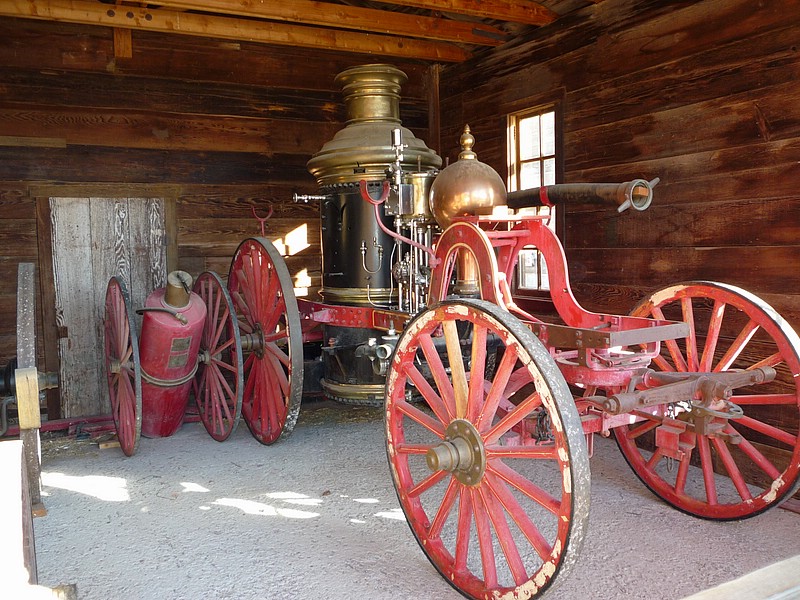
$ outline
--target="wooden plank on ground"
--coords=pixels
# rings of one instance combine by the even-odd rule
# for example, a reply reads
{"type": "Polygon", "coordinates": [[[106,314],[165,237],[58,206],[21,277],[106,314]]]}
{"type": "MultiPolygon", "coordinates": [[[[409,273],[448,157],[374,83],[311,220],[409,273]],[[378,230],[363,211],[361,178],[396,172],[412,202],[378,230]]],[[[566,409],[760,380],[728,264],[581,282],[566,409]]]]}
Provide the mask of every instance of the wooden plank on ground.
{"type": "Polygon", "coordinates": [[[793,557],[754,571],[736,579],[687,597],[682,600],[765,600],[788,599],[800,597],[800,554],[793,557]]]}
{"type": "Polygon", "coordinates": [[[0,443],[0,480],[3,484],[0,488],[0,513],[3,517],[3,540],[0,549],[0,578],[3,582],[4,594],[12,594],[5,597],[14,597],[12,590],[24,589],[28,584],[37,582],[35,548],[32,523],[30,499],[25,474],[23,442],[16,440],[7,440],[0,443]]]}

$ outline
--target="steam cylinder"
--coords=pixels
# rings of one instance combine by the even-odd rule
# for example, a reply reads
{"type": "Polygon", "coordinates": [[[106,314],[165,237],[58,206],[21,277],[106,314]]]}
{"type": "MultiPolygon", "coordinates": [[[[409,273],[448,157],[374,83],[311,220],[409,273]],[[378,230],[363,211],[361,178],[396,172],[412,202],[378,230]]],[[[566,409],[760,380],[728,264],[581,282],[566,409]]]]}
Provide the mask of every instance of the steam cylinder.
{"type": "MultiPolygon", "coordinates": [[[[321,204],[322,280],[321,297],[326,304],[390,307],[396,300],[397,286],[393,284],[391,271],[394,240],[378,227],[372,206],[361,198],[358,182],[365,179],[373,197],[378,198],[389,167],[397,158],[392,142],[392,130],[400,128],[404,147],[400,164],[405,175],[403,181],[427,192],[443,161],[407,128],[402,127],[399,116],[400,90],[407,77],[402,71],[386,64],[372,64],[352,68],[340,73],[334,81],[343,88],[347,124],[308,161],[307,167],[316,180],[325,199],[321,204]]],[[[370,396],[382,394],[383,378],[373,374],[369,359],[356,351],[371,338],[380,339],[381,331],[324,326],[323,358],[325,373],[322,385],[328,396],[345,401],[371,403],[370,396]]],[[[381,205],[378,214],[387,228],[393,229],[394,222],[381,205]]],[[[419,204],[429,211],[426,201],[419,204]]]]}
{"type": "MultiPolygon", "coordinates": [[[[390,258],[393,241],[376,224],[372,207],[360,197],[359,182],[365,180],[373,196],[378,197],[388,167],[396,158],[391,142],[392,129],[400,128],[405,146],[401,164],[409,179],[416,175],[432,180],[443,161],[409,130],[401,125],[399,114],[400,88],[407,80],[405,73],[389,65],[373,64],[351,68],[339,74],[334,81],[343,87],[347,124],[308,161],[307,166],[327,198],[321,207],[321,226],[323,259],[322,294],[324,302],[349,305],[384,304],[390,302],[391,274],[390,258]],[[366,243],[366,252],[362,262],[362,241],[366,243]]],[[[393,223],[380,207],[381,215],[385,225],[391,229],[393,223]]]]}
{"type": "MultiPolygon", "coordinates": [[[[165,437],[174,434],[182,424],[197,363],[198,354],[207,311],[205,304],[197,294],[182,289],[176,290],[175,274],[180,272],[172,272],[168,277],[168,286],[154,291],[146,298],[139,344],[142,373],[142,434],[148,437],[165,437]]],[[[191,287],[191,278],[184,274],[189,280],[191,287]]]]}

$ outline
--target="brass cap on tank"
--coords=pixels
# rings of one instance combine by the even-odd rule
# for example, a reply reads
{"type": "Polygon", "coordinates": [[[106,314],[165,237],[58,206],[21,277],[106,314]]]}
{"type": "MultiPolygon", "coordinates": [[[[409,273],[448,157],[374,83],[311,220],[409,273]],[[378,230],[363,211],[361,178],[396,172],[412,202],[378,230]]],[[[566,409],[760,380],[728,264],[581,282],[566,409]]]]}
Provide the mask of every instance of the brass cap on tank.
{"type": "Polygon", "coordinates": [[[192,282],[192,278],[190,274],[184,271],[177,270],[169,273],[167,277],[167,283],[164,300],[166,303],[175,308],[182,308],[189,304],[192,282]]]}
{"type": "Polygon", "coordinates": [[[507,192],[505,185],[497,172],[490,166],[478,160],[473,148],[475,140],[467,124],[460,139],[462,151],[459,155],[459,160],[449,165],[438,174],[431,187],[430,198],[431,210],[437,222],[442,229],[448,228],[454,217],[492,214],[494,206],[505,205],[507,192]]]}

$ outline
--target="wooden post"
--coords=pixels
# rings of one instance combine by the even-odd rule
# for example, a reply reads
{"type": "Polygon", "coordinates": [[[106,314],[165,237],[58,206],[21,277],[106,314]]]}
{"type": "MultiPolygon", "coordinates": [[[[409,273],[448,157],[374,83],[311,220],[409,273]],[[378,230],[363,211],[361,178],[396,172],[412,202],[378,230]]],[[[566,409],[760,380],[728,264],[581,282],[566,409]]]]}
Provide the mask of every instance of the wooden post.
{"type": "Polygon", "coordinates": [[[20,439],[23,443],[30,500],[34,514],[41,515],[46,513],[41,501],[40,478],[40,446],[39,429],[40,425],[38,376],[36,370],[35,332],[34,323],[34,265],[30,263],[20,263],[18,267],[17,308],[17,351],[18,369],[14,372],[17,379],[17,402],[20,418],[20,439]]]}
{"type": "Polygon", "coordinates": [[[0,515],[3,515],[3,542],[0,546],[0,573],[4,588],[16,589],[37,583],[37,575],[30,500],[28,496],[29,487],[25,484],[26,474],[23,456],[23,443],[16,440],[0,442],[0,480],[4,482],[0,489],[0,515]]]}
{"type": "MultiPolygon", "coordinates": [[[[39,285],[41,292],[41,301],[38,315],[42,322],[44,366],[46,372],[58,373],[60,365],[55,293],[55,284],[52,270],[53,258],[51,214],[49,196],[37,196],[35,199],[39,264],[39,285]]],[[[60,393],[55,387],[47,391],[46,412],[48,420],[56,420],[62,417],[60,393]]]]}
{"type": "Polygon", "coordinates": [[[440,92],[440,80],[441,66],[437,63],[432,65],[428,70],[426,80],[426,87],[428,99],[428,146],[432,149],[444,159],[444,155],[441,145],[440,92]]]}
{"type": "Polygon", "coordinates": [[[18,440],[0,441],[0,481],[4,482],[0,488],[0,518],[3,535],[0,545],[0,576],[3,598],[52,598],[56,600],[78,600],[76,584],[60,585],[52,589],[38,585],[38,578],[31,506],[24,454],[24,444],[18,440]]]}

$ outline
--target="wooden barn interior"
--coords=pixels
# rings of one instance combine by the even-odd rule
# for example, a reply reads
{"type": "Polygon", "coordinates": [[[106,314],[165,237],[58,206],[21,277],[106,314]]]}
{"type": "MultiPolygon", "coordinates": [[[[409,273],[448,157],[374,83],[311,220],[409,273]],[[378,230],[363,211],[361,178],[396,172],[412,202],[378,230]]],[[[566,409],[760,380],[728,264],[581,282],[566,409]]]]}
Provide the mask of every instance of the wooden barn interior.
{"type": "MultiPolygon", "coordinates": [[[[457,161],[464,125],[470,126],[478,158],[509,180],[509,116],[544,106],[556,109],[557,183],[659,180],[650,209],[618,214],[614,207],[575,203],[558,206],[558,234],[566,252],[574,295],[586,309],[626,315],[650,291],[678,281],[706,280],[730,283],[762,297],[796,329],[800,331],[800,70],[800,3],[747,0],[480,0],[353,0],[250,2],[227,0],[167,0],[149,3],[102,0],[0,0],[0,369],[17,354],[18,264],[34,263],[36,351],[38,370],[59,373],[59,387],[48,391],[40,410],[45,421],[109,414],[109,402],[103,386],[102,298],[116,259],[115,244],[131,245],[134,305],[177,268],[196,276],[209,269],[225,277],[238,243],[263,231],[282,249],[299,297],[316,299],[322,276],[318,205],[293,201],[293,194],[315,194],[318,186],[305,164],[346,123],[345,110],[335,76],[351,66],[386,63],[407,73],[400,104],[401,122],[447,162],[457,161]]],[[[519,293],[521,305],[547,314],[547,298],[519,293]]]]}
{"type": "MultiPolygon", "coordinates": [[[[506,120],[510,113],[555,102],[562,108],[563,182],[597,182],[660,177],[652,207],[646,213],[621,215],[593,206],[565,206],[562,235],[575,294],[587,308],[627,313],[649,290],[680,280],[714,280],[741,286],[770,302],[795,328],[800,328],[797,270],[798,189],[796,68],[798,26],[780,7],[743,2],[603,2],[500,3],[487,28],[507,32],[498,38],[463,34],[463,23],[477,23],[468,3],[454,18],[434,17],[445,34],[407,40],[416,12],[392,4],[379,24],[389,32],[379,34],[357,19],[351,31],[331,30],[331,23],[355,8],[335,5],[303,21],[259,23],[246,9],[225,8],[226,2],[168,2],[159,8],[112,9],[94,2],[73,11],[54,3],[3,3],[0,45],[3,69],[0,103],[0,260],[2,265],[0,357],[14,357],[17,265],[25,260],[36,264],[38,364],[46,371],[58,371],[72,336],[97,325],[97,315],[65,317],[65,304],[90,305],[106,288],[70,248],[70,236],[56,229],[78,225],[58,220],[59,198],[109,199],[101,208],[127,198],[159,198],[163,229],[149,231],[161,242],[168,268],[181,268],[196,276],[207,268],[226,274],[233,251],[243,238],[260,233],[259,217],[274,209],[266,232],[276,240],[305,224],[308,246],[286,258],[289,268],[311,297],[319,287],[320,265],[317,206],[292,202],[293,193],[314,193],[316,184],[304,165],[343,124],[344,110],[334,76],[350,66],[382,61],[402,69],[410,79],[402,89],[401,122],[442,156],[455,161],[464,124],[473,129],[478,157],[506,178],[506,120]],[[202,15],[174,30],[168,23],[185,9],[190,17],[200,10],[228,15],[202,15]]],[[[52,395],[46,408],[50,419],[108,412],[102,394],[52,395]]],[[[73,360],[84,369],[100,363],[95,345],[73,360]]],[[[62,376],[80,378],[79,371],[62,370],[62,376]]]]}

